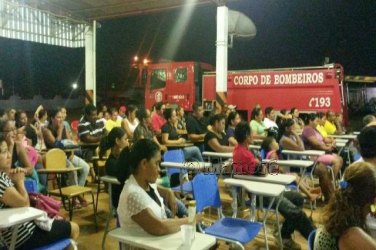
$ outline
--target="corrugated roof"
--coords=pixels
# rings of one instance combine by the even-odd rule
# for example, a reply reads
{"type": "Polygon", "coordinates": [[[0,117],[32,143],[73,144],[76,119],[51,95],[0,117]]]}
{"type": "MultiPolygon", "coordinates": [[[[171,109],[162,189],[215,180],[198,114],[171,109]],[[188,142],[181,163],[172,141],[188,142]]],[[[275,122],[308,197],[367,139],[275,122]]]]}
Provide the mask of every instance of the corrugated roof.
{"type": "Polygon", "coordinates": [[[224,0],[20,0],[18,1],[38,9],[49,11],[55,14],[81,20],[97,20],[118,18],[133,15],[138,15],[155,12],[178,8],[186,4],[191,4],[200,5],[211,4],[215,5],[224,0]]]}

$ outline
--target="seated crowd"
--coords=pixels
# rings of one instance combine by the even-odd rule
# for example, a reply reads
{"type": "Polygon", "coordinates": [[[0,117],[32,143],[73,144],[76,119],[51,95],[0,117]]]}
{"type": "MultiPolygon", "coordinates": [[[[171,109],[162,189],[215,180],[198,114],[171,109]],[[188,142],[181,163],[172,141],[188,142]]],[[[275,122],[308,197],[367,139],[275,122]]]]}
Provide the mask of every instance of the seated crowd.
{"type": "MultiPolygon", "coordinates": [[[[302,151],[307,150],[326,151],[323,155],[308,159],[317,162],[312,173],[319,178],[319,188],[301,181],[304,177],[295,173],[297,190],[285,191],[283,197],[278,199],[280,212],[285,219],[280,230],[284,249],[302,249],[293,239],[291,234],[297,229],[306,240],[316,227],[303,210],[304,199],[315,202],[321,195],[326,205],[324,209],[325,222],[316,232],[315,249],[356,249],[352,246],[370,249],[376,248],[376,243],[366,232],[365,217],[376,194],[376,117],[368,116],[363,119],[365,127],[358,136],[361,158],[358,162],[346,167],[341,156],[337,154],[336,141],[332,135],[341,135],[345,131],[341,116],[331,111],[324,113],[310,113],[302,117],[296,108],[278,114],[272,107],[262,108],[258,105],[251,112],[251,121],[244,121],[235,108],[216,109],[210,117],[205,117],[203,107],[199,104],[193,104],[191,113],[187,115],[182,107],[158,102],[152,110],[131,105],[108,109],[105,105],[98,108],[87,104],[76,128],[72,128],[67,120],[67,111],[63,106],[47,112],[43,107],[39,107],[31,121],[23,110],[9,110],[0,121],[0,204],[0,208],[30,206],[29,199],[24,186],[25,178],[33,179],[38,185],[38,191],[45,193],[48,185],[46,176],[37,172],[43,168],[43,155],[48,149],[80,144],[90,145],[67,155],[66,168],[80,168],[69,174],[68,184],[87,186],[88,175],[99,175],[90,166],[94,155],[98,153],[100,158],[105,159],[105,171],[107,175],[116,176],[121,185],[112,186],[112,202],[118,213],[120,226],[126,230],[145,232],[155,235],[164,235],[179,231],[181,225],[189,223],[187,209],[179,196],[174,193],[170,187],[157,184],[161,174],[160,164],[166,151],[170,149],[181,148],[186,161],[204,162],[203,151],[234,154],[231,168],[222,173],[225,178],[233,174],[266,176],[270,170],[262,168],[262,159],[276,160],[283,159],[282,150],[302,151]],[[248,148],[255,143],[259,140],[260,152],[256,153],[248,148]]],[[[43,230],[35,222],[26,222],[21,226],[17,240],[17,250],[41,246],[63,238],[78,239],[79,229],[76,223],[63,220],[53,220],[50,231],[43,230]]],[[[169,182],[171,187],[193,179],[195,173],[183,177],[171,175],[169,182]]],[[[0,232],[0,240],[10,245],[12,228],[0,232]]],[[[79,195],[73,202],[75,208],[87,207],[87,200],[79,195]]],[[[278,166],[278,172],[289,173],[278,166]]],[[[265,198],[263,202],[266,206],[271,201],[265,198]]],[[[197,220],[202,220],[201,215],[197,215],[197,220]]]]}

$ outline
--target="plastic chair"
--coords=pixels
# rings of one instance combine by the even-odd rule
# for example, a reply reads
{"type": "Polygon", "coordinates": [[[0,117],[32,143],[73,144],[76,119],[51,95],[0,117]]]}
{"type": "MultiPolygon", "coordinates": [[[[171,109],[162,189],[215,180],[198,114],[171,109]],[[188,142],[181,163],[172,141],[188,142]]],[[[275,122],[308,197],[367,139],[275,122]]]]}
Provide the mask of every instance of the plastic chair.
{"type": "Polygon", "coordinates": [[[62,187],[61,175],[64,173],[68,173],[66,163],[67,160],[65,152],[61,149],[57,148],[52,148],[44,155],[45,169],[41,169],[39,172],[47,174],[52,173],[56,173],[58,184],[58,188],[53,190],[48,190],[48,194],[61,197],[63,202],[64,207],[69,213],[69,217],[72,221],[73,211],[73,198],[82,195],[86,193],[90,193],[92,198],[94,217],[95,226],[97,229],[96,212],[96,206],[94,196],[91,188],[75,185],[68,186],[66,187],[62,187]],[[67,200],[68,206],[64,205],[67,200]]]}
{"type": "MultiPolygon", "coordinates": [[[[173,174],[179,174],[180,176],[180,185],[171,188],[173,191],[185,193],[192,193],[192,186],[191,182],[186,182],[182,184],[182,175],[187,173],[187,169],[175,168],[167,168],[167,175],[170,179],[173,174]]],[[[181,163],[185,162],[185,158],[184,153],[182,149],[176,149],[174,150],[169,150],[163,155],[164,161],[181,163]]]]}
{"type": "Polygon", "coordinates": [[[200,223],[199,228],[201,232],[211,235],[219,239],[236,244],[242,249],[244,249],[243,245],[254,239],[258,234],[263,224],[256,222],[252,222],[248,220],[233,218],[227,218],[222,215],[221,205],[216,176],[213,174],[201,174],[196,175],[192,182],[194,199],[196,200],[196,208],[197,212],[202,212],[205,208],[210,207],[218,208],[220,218],[212,225],[203,230],[200,223]]]}
{"type": "Polygon", "coordinates": [[[38,192],[37,182],[34,180],[28,179],[24,181],[25,188],[28,193],[33,192],[38,192]]]}
{"type": "MultiPolygon", "coordinates": [[[[117,218],[118,218],[116,210],[116,207],[113,206],[112,195],[112,185],[120,185],[122,184],[118,181],[117,177],[107,175],[99,178],[99,179],[108,185],[108,199],[109,211],[106,219],[106,223],[104,232],[102,240],[102,249],[105,249],[105,243],[107,235],[109,231],[109,223],[112,217],[114,216],[117,218]]],[[[97,201],[97,207],[98,205],[98,199],[97,201]]]]}
{"type": "Polygon", "coordinates": [[[34,249],[35,250],[60,250],[67,249],[71,245],[74,250],[78,250],[77,249],[76,243],[73,240],[69,239],[62,239],[49,244],[45,246],[34,249]]]}
{"type": "Polygon", "coordinates": [[[98,204],[99,195],[101,191],[105,191],[105,187],[103,188],[101,188],[101,177],[105,175],[102,174],[105,172],[105,167],[106,161],[108,158],[111,152],[111,150],[107,150],[103,156],[101,158],[99,155],[99,146],[95,151],[95,156],[92,157],[92,164],[95,170],[97,177],[96,175],[97,189],[96,202],[96,206],[97,208],[98,204]]]}
{"type": "Polygon", "coordinates": [[[316,230],[315,230],[311,232],[308,238],[308,250],[313,250],[314,248],[314,243],[316,234],[316,230]]]}

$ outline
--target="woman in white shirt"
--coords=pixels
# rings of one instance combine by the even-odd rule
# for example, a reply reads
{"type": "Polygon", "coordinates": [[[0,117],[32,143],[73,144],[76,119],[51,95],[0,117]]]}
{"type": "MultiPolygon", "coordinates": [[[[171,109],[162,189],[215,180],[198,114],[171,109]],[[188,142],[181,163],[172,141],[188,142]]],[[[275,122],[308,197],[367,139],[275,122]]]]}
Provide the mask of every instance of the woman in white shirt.
{"type": "Polygon", "coordinates": [[[188,224],[188,218],[174,219],[167,219],[163,199],[166,199],[170,207],[176,209],[176,201],[172,191],[167,189],[163,190],[157,188],[155,183],[159,175],[161,158],[159,146],[153,141],[146,139],[141,139],[135,143],[131,151],[130,162],[132,174],[126,182],[121,193],[118,208],[118,213],[121,227],[126,231],[131,232],[145,232],[155,235],[164,235],[174,233],[180,230],[180,225],[188,224]]]}
{"type": "Polygon", "coordinates": [[[126,131],[128,138],[133,138],[133,134],[135,130],[139,123],[139,121],[136,116],[136,114],[138,109],[137,107],[133,105],[129,105],[127,108],[126,112],[126,116],[123,120],[121,124],[122,128],[126,131]]]}

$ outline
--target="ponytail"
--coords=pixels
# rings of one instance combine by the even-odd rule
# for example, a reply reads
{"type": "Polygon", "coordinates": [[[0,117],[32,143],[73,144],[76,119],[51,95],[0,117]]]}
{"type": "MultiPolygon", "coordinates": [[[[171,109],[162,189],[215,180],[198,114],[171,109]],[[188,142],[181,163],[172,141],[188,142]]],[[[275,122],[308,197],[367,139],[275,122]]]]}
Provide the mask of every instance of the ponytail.
{"type": "Polygon", "coordinates": [[[100,142],[99,149],[99,154],[100,158],[104,158],[103,157],[106,153],[107,150],[115,146],[116,144],[116,139],[120,139],[121,138],[125,135],[125,131],[120,127],[114,127],[107,136],[103,137],[100,142]]]}

